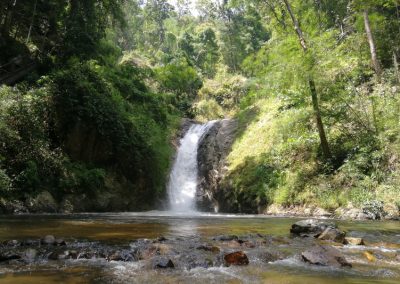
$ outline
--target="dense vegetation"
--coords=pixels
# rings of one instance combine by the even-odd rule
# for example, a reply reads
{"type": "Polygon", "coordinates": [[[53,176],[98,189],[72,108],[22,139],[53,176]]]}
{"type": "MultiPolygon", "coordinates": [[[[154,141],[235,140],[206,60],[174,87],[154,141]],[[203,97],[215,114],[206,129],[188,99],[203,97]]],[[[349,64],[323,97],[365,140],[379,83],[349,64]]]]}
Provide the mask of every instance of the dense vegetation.
{"type": "MultiPolygon", "coordinates": [[[[292,205],[315,205],[330,209],[348,205],[362,206],[376,200],[396,210],[400,208],[400,136],[400,73],[398,63],[400,52],[400,3],[396,0],[317,0],[250,0],[226,0],[174,1],[157,0],[23,1],[7,0],[0,4],[1,30],[0,45],[2,66],[17,56],[23,56],[21,65],[34,61],[37,68],[16,85],[0,88],[0,189],[2,197],[26,200],[45,190],[51,192],[59,202],[67,195],[106,195],[117,191],[120,197],[128,194],[135,197],[126,209],[141,209],[153,204],[163,193],[171,152],[169,140],[177,127],[180,116],[206,120],[233,117],[240,121],[240,131],[228,158],[229,168],[225,182],[231,186],[231,198],[236,199],[238,210],[246,212],[269,204],[292,205]]],[[[109,203],[103,210],[117,207],[109,203]]]]}

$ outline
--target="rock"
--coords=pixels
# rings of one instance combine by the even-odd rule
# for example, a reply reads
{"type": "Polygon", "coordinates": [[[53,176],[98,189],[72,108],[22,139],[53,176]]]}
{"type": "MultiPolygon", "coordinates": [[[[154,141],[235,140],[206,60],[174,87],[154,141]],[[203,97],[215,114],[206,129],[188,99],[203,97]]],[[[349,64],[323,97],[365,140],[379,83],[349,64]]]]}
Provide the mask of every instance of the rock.
{"type": "Polygon", "coordinates": [[[198,250],[208,251],[214,253],[218,253],[220,252],[220,248],[216,246],[206,245],[201,245],[195,248],[198,250]]]}
{"type": "Polygon", "coordinates": [[[160,237],[155,241],[160,242],[164,242],[168,240],[168,239],[163,236],[160,237]]]}
{"type": "Polygon", "coordinates": [[[110,261],[124,261],[124,257],[122,256],[121,252],[117,251],[118,252],[114,252],[107,257],[107,260],[110,261]]]}
{"type": "Polygon", "coordinates": [[[365,203],[362,209],[364,214],[366,214],[368,219],[376,220],[380,220],[385,218],[384,217],[386,216],[386,213],[384,209],[384,202],[375,200],[373,201],[365,203]]]}
{"type": "Polygon", "coordinates": [[[240,251],[236,251],[238,252],[235,252],[227,254],[224,255],[225,264],[229,266],[232,265],[247,265],[249,264],[249,260],[247,256],[244,252],[240,251]]]}
{"type": "Polygon", "coordinates": [[[269,263],[270,262],[274,262],[278,260],[280,260],[284,258],[281,252],[272,250],[267,250],[269,251],[264,251],[259,253],[258,258],[259,258],[265,262],[269,263]]]}
{"type": "MultiPolygon", "coordinates": [[[[238,211],[232,191],[223,183],[227,170],[226,158],[230,152],[235,138],[238,127],[238,120],[225,120],[217,121],[203,136],[199,142],[198,155],[198,163],[199,183],[196,195],[196,205],[200,210],[208,212],[234,212],[238,211]]],[[[257,203],[253,208],[245,208],[255,214],[257,210],[257,203]]]]}
{"type": "Polygon", "coordinates": [[[78,257],[78,252],[75,250],[66,250],[65,252],[64,250],[64,255],[66,259],[77,259],[78,257]]]}
{"type": "Polygon", "coordinates": [[[313,211],[312,215],[316,217],[331,217],[332,215],[332,213],[331,213],[326,210],[322,208],[317,208],[313,211]]]}
{"type": "Polygon", "coordinates": [[[238,236],[234,235],[219,235],[221,236],[217,236],[213,238],[213,240],[218,241],[225,241],[223,242],[230,241],[234,241],[232,240],[237,241],[239,239],[238,236]]]}
{"type": "Polygon", "coordinates": [[[400,212],[399,207],[395,204],[389,204],[385,203],[384,205],[385,219],[390,220],[399,220],[400,216],[400,212]]]}
{"type": "Polygon", "coordinates": [[[5,246],[14,247],[20,246],[21,244],[19,241],[15,240],[11,240],[7,241],[3,242],[3,243],[5,246]]]}
{"type": "Polygon", "coordinates": [[[346,237],[344,240],[344,244],[347,245],[354,245],[356,246],[365,245],[364,240],[361,238],[346,237]]]}
{"type": "Polygon", "coordinates": [[[175,268],[175,266],[171,259],[163,257],[158,257],[154,259],[153,258],[152,265],[154,269],[160,269],[175,268]]]}
{"type": "Polygon", "coordinates": [[[336,228],[329,227],[327,228],[326,228],[324,232],[321,233],[318,237],[318,239],[323,240],[333,241],[339,243],[343,243],[345,239],[346,233],[336,228]]]}
{"type": "Polygon", "coordinates": [[[3,262],[9,261],[12,260],[17,260],[22,258],[19,254],[12,252],[0,252],[0,263],[3,262]]]}
{"type": "Polygon", "coordinates": [[[364,213],[362,209],[358,208],[354,208],[351,204],[347,207],[342,207],[335,210],[335,215],[340,218],[342,219],[359,220],[366,220],[368,219],[368,215],[364,213]]]}
{"type": "Polygon", "coordinates": [[[61,253],[61,254],[57,252],[51,252],[48,256],[47,258],[50,260],[54,260],[55,261],[61,258],[60,256],[62,255],[65,256],[65,255],[61,253]]]}
{"type": "Polygon", "coordinates": [[[316,236],[322,234],[328,227],[330,228],[334,228],[338,227],[334,223],[330,222],[321,221],[313,219],[308,219],[310,220],[303,220],[299,221],[292,225],[290,231],[293,235],[308,236],[316,236]]]}
{"type": "Polygon", "coordinates": [[[369,262],[376,262],[376,258],[373,253],[369,251],[366,251],[362,254],[365,256],[369,262]]]}
{"type": "Polygon", "coordinates": [[[340,267],[352,267],[351,263],[348,263],[343,254],[338,250],[332,247],[328,246],[323,246],[317,245],[301,254],[303,260],[308,263],[315,265],[325,266],[340,267]]]}
{"type": "Polygon", "coordinates": [[[54,245],[55,244],[57,246],[66,246],[67,245],[65,241],[66,240],[60,239],[55,239],[54,245]]]}
{"type": "Polygon", "coordinates": [[[25,205],[21,201],[17,200],[7,200],[3,198],[0,198],[0,213],[5,214],[13,214],[28,213],[28,210],[25,205]]]}
{"type": "Polygon", "coordinates": [[[42,239],[41,240],[41,244],[46,245],[56,245],[56,240],[54,236],[52,235],[48,235],[46,236],[42,239]]]}
{"type": "Polygon", "coordinates": [[[24,253],[24,257],[23,257],[25,261],[29,262],[33,262],[37,256],[38,253],[36,249],[35,249],[29,248],[31,249],[27,249],[24,253]]]}

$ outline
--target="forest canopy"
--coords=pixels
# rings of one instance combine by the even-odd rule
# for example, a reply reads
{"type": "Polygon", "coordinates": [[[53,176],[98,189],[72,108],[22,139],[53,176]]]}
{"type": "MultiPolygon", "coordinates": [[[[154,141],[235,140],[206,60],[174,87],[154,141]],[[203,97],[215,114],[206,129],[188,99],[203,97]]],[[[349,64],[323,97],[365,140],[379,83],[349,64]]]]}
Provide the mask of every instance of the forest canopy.
{"type": "Polygon", "coordinates": [[[275,204],[286,206],[311,203],[329,210],[348,205],[361,206],[375,202],[398,210],[400,206],[400,139],[400,70],[400,4],[398,0],[263,0],[178,0],[174,1],[158,0],[5,0],[0,2],[0,83],[5,83],[0,89],[0,189],[2,206],[12,199],[25,203],[42,192],[49,192],[59,204],[78,203],[75,199],[92,200],[89,210],[134,210],[151,208],[165,196],[165,185],[173,151],[172,141],[179,128],[179,120],[184,117],[202,121],[235,117],[239,122],[239,134],[228,157],[229,168],[224,180],[229,189],[227,196],[239,212],[255,212],[261,207],[275,204]],[[120,201],[127,195],[131,197],[124,203],[120,201]]]}

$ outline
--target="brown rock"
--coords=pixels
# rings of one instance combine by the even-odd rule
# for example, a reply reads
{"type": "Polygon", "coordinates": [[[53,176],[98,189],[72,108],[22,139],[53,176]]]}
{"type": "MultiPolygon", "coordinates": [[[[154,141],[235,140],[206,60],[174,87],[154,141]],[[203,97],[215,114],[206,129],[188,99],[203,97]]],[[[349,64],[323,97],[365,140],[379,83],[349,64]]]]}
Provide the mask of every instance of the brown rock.
{"type": "Polygon", "coordinates": [[[224,257],[225,262],[228,266],[233,265],[247,265],[249,264],[249,260],[247,256],[244,252],[240,251],[236,252],[235,252],[227,254],[224,257]]]}
{"type": "Polygon", "coordinates": [[[318,239],[323,240],[333,241],[338,243],[342,243],[344,242],[346,233],[335,228],[327,227],[318,237],[318,239]]]}
{"type": "Polygon", "coordinates": [[[365,245],[364,240],[361,238],[357,238],[347,237],[345,238],[343,243],[346,245],[353,245],[358,246],[365,245]]]}

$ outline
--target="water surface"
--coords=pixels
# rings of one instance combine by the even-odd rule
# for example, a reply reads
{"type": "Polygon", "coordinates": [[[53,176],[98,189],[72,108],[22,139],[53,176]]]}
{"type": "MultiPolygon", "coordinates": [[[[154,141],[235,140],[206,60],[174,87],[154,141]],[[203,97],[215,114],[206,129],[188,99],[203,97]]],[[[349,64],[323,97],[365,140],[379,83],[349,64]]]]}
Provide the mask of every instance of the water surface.
{"type": "Polygon", "coordinates": [[[144,213],[53,215],[0,216],[0,241],[11,240],[37,239],[49,234],[64,238],[68,241],[90,242],[114,246],[128,246],[134,240],[144,238],[154,239],[161,236],[172,238],[198,236],[206,241],[213,236],[224,234],[242,235],[252,233],[260,233],[274,236],[283,240],[280,249],[287,251],[290,256],[286,259],[270,263],[256,261],[247,267],[217,267],[204,269],[156,271],[142,269],[144,263],[140,262],[125,263],[94,260],[75,260],[66,262],[50,261],[32,265],[10,265],[0,264],[0,283],[175,283],[320,283],[324,284],[339,283],[400,283],[400,271],[399,262],[391,261],[390,257],[400,255],[400,223],[393,221],[374,222],[370,221],[339,221],[338,225],[350,235],[365,238],[368,247],[344,247],[339,249],[344,251],[353,265],[353,269],[335,269],[310,266],[300,261],[296,255],[307,247],[301,241],[294,244],[287,243],[284,239],[289,239],[289,227],[299,219],[244,215],[227,215],[193,214],[189,216],[177,213],[155,212],[144,213]],[[366,249],[378,256],[382,254],[386,257],[372,264],[362,255],[366,249]],[[390,254],[389,259],[384,254],[390,254]]]}

